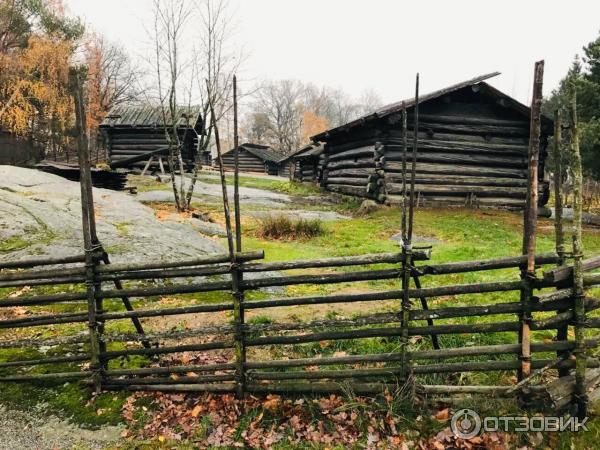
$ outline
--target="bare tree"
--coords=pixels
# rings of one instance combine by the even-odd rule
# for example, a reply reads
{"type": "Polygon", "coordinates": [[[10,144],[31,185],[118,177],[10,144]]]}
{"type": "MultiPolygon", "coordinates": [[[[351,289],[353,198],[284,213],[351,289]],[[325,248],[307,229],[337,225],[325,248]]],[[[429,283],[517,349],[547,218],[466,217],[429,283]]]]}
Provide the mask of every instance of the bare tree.
{"type": "Polygon", "coordinates": [[[356,108],[357,112],[360,116],[371,114],[378,110],[383,104],[380,96],[372,89],[366,89],[359,98],[357,104],[356,108]]]}
{"type": "MultiPolygon", "coordinates": [[[[154,24],[153,37],[155,58],[153,62],[156,72],[158,96],[165,120],[165,132],[169,142],[169,164],[176,205],[179,210],[189,210],[201,163],[200,154],[209,150],[213,137],[213,124],[228,118],[231,107],[231,94],[233,77],[243,60],[243,53],[232,46],[230,41],[233,34],[232,17],[226,0],[154,0],[154,24]],[[178,132],[178,122],[181,127],[182,113],[186,111],[199,112],[207,127],[198,137],[195,160],[190,183],[186,186],[181,148],[182,138],[178,132]],[[176,168],[180,171],[181,177],[178,187],[175,178],[176,168]]],[[[186,132],[195,132],[189,125],[186,132]]]]}
{"type": "Polygon", "coordinates": [[[107,112],[113,107],[136,100],[139,96],[139,88],[138,81],[142,76],[142,72],[132,63],[131,59],[122,46],[106,40],[103,35],[92,35],[85,48],[87,64],[89,68],[88,78],[90,83],[94,83],[94,86],[90,86],[98,96],[97,100],[101,110],[107,112]]]}
{"type": "Polygon", "coordinates": [[[374,91],[367,91],[357,100],[353,100],[344,90],[317,86],[310,83],[305,85],[298,81],[292,80],[266,81],[257,91],[251,110],[247,116],[247,122],[245,127],[248,137],[260,143],[272,146],[286,154],[307,143],[311,131],[322,126],[335,127],[349,122],[363,115],[372,113],[380,107],[381,101],[374,91]],[[310,117],[313,121],[312,127],[307,121],[310,117]]]}
{"type": "Polygon", "coordinates": [[[254,106],[255,118],[261,118],[266,129],[265,139],[268,144],[273,146],[281,152],[287,154],[298,148],[301,142],[301,135],[304,87],[301,83],[295,80],[279,80],[265,83],[257,92],[254,106]]]}
{"type": "Polygon", "coordinates": [[[269,136],[270,124],[268,115],[262,112],[254,111],[248,115],[247,122],[244,128],[244,135],[245,139],[251,142],[262,144],[267,143],[269,136]]]}
{"type": "Polygon", "coordinates": [[[154,0],[154,37],[155,66],[159,101],[163,119],[165,135],[168,143],[168,155],[169,169],[176,207],[181,211],[185,209],[185,192],[184,169],[179,132],[180,121],[182,117],[182,110],[179,104],[179,94],[184,81],[183,72],[190,69],[189,61],[186,62],[183,42],[190,13],[189,3],[184,0],[154,0]],[[179,187],[176,182],[176,173],[178,169],[180,173],[179,187]]]}
{"type": "MultiPolygon", "coordinates": [[[[198,91],[200,95],[201,113],[205,123],[209,125],[204,134],[199,136],[198,147],[199,154],[208,151],[213,135],[213,124],[228,120],[232,108],[231,95],[233,78],[244,59],[243,50],[235,49],[231,42],[233,34],[233,20],[227,0],[196,0],[194,4],[196,12],[199,17],[199,44],[194,50],[194,69],[197,79],[198,91]]],[[[189,210],[201,162],[196,158],[191,180],[185,197],[184,208],[189,210]]]]}

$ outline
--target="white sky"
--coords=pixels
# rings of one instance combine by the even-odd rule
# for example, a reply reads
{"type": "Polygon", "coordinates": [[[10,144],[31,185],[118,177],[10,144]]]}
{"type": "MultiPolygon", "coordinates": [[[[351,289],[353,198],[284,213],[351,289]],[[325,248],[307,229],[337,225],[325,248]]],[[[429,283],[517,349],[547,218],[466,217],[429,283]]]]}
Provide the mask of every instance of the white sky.
{"type": "MultiPolygon", "coordinates": [[[[356,98],[367,89],[374,89],[387,104],[413,95],[415,72],[420,71],[422,94],[488,72],[499,71],[503,74],[490,82],[499,89],[525,103],[529,103],[534,61],[546,59],[544,94],[548,94],[565,74],[575,54],[586,44],[597,37],[600,30],[600,2],[596,0],[544,1],[534,0],[346,0],[229,0],[236,23],[235,41],[244,46],[248,56],[240,77],[248,85],[262,79],[292,78],[343,89],[356,98]]],[[[71,13],[84,19],[87,25],[114,41],[119,41],[133,54],[143,57],[149,47],[146,26],[151,25],[151,0],[65,0],[71,13]]]]}

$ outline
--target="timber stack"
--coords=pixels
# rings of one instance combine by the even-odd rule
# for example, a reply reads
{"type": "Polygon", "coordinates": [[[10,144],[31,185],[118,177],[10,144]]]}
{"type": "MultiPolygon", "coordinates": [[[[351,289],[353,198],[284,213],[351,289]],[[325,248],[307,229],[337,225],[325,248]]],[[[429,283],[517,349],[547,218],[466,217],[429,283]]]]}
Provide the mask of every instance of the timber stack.
{"type": "MultiPolygon", "coordinates": [[[[374,199],[380,202],[399,203],[402,198],[402,159],[403,133],[401,116],[403,103],[408,112],[406,138],[411,143],[416,131],[418,140],[415,188],[415,199],[420,204],[451,204],[477,207],[482,206],[522,208],[525,203],[527,188],[527,162],[530,121],[530,108],[502,93],[484,81],[499,73],[493,73],[475,78],[423,96],[419,100],[419,130],[414,129],[414,98],[389,105],[369,115],[315,136],[311,139],[325,144],[325,158],[321,183],[327,190],[349,195],[374,199]]],[[[539,202],[542,206],[548,201],[549,185],[544,176],[547,138],[552,131],[552,120],[542,117],[542,126],[539,168],[539,202]]]]}

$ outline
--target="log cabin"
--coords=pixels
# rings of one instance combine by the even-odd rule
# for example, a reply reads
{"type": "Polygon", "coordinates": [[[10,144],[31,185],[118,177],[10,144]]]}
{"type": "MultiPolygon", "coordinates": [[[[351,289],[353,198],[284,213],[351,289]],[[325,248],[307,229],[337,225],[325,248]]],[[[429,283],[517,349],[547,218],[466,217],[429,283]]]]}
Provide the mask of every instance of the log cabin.
{"type": "MultiPolygon", "coordinates": [[[[143,166],[154,154],[164,157],[168,154],[168,143],[165,133],[165,120],[167,127],[172,128],[171,118],[165,118],[161,107],[144,105],[140,106],[118,106],[112,109],[100,125],[100,130],[107,153],[109,166],[132,168],[134,166],[143,166]]],[[[188,107],[185,106],[178,108],[176,115],[178,119],[176,125],[182,146],[182,155],[185,165],[192,166],[197,157],[202,165],[211,165],[210,151],[198,154],[198,139],[204,132],[204,124],[200,112],[200,107],[194,106],[188,107]]]]}
{"type": "MultiPolygon", "coordinates": [[[[500,73],[496,72],[468,80],[420,97],[415,193],[419,205],[444,204],[490,207],[519,208],[524,207],[527,188],[528,148],[530,123],[530,108],[501,92],[485,81],[500,73]]],[[[324,164],[321,183],[328,191],[373,199],[380,202],[395,203],[401,202],[403,141],[402,111],[404,106],[407,112],[408,168],[410,168],[414,127],[414,98],[386,106],[371,114],[312,137],[312,141],[325,143],[324,164]]],[[[541,142],[539,168],[540,204],[544,206],[549,196],[549,186],[544,176],[548,137],[552,132],[553,122],[542,116],[541,142]]]]}
{"type": "Polygon", "coordinates": [[[40,161],[43,155],[43,152],[41,146],[36,145],[29,139],[19,137],[14,134],[0,128],[0,164],[5,165],[20,165],[18,166],[32,165],[40,161]]]}
{"type": "MultiPolygon", "coordinates": [[[[264,173],[270,175],[279,175],[280,163],[285,157],[268,146],[249,143],[244,143],[239,146],[239,172],[245,172],[264,173]]],[[[232,171],[235,169],[234,158],[234,148],[222,154],[223,164],[225,170],[232,171]]],[[[215,159],[212,166],[217,166],[218,163],[215,159]]]]}
{"type": "Polygon", "coordinates": [[[320,164],[320,156],[325,148],[321,145],[313,143],[301,148],[280,162],[280,175],[287,177],[294,181],[303,182],[313,182],[319,179],[320,172],[322,168],[320,164]]]}

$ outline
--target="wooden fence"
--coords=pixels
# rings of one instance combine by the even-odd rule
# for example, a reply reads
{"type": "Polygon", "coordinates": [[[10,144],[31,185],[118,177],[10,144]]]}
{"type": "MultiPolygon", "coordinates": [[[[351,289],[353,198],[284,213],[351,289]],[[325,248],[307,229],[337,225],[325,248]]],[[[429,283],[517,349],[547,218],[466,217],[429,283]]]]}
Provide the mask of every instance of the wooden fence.
{"type": "MultiPolygon", "coordinates": [[[[436,297],[460,299],[462,295],[542,289],[525,307],[520,300],[430,309],[408,305],[408,321],[403,321],[403,289],[399,289],[406,255],[401,253],[264,263],[262,251],[237,254],[233,268],[226,254],[176,262],[147,264],[103,264],[106,254],[95,252],[93,270],[87,270],[83,255],[57,259],[40,259],[1,264],[0,288],[38,287],[70,287],[67,293],[25,295],[0,300],[0,308],[26,307],[31,310],[44,305],[62,306],[69,312],[37,313],[0,321],[0,329],[35,328],[37,338],[0,341],[0,348],[56,348],[45,356],[29,358],[18,352],[13,360],[0,363],[0,382],[61,381],[79,378],[102,389],[250,392],[342,392],[348,389],[360,394],[373,393],[414,380],[414,387],[421,393],[488,392],[497,395],[521,394],[523,390],[511,386],[444,386],[427,384],[420,380],[430,374],[469,372],[518,371],[521,367],[522,347],[517,336],[525,319],[533,330],[557,330],[574,324],[572,270],[567,266],[546,271],[545,276],[526,282],[520,279],[462,284],[439,284],[433,279],[450,275],[525,267],[527,256],[427,265],[428,250],[414,250],[411,274],[415,287],[408,290],[408,297],[427,306],[427,301],[436,297]],[[392,352],[289,359],[259,359],[252,350],[340,340],[357,340],[384,337],[396,348],[392,352]],[[245,314],[292,306],[346,304],[355,302],[368,306],[366,312],[350,318],[327,318],[299,322],[245,323],[245,314]],[[249,292],[281,286],[378,282],[386,279],[399,287],[362,293],[268,298],[250,301],[242,300],[249,292]],[[208,352],[221,349],[231,360],[217,364],[119,368],[113,362],[137,356],[149,364],[147,357],[184,352],[208,352]],[[235,323],[144,333],[142,319],[205,313],[207,323],[214,323],[210,314],[233,313],[239,303],[240,313],[235,323]],[[431,340],[442,336],[501,332],[514,334],[510,344],[463,346],[434,346],[421,350],[410,350],[409,339],[419,335],[431,340]],[[218,303],[195,301],[169,308],[155,306],[162,296],[222,292],[218,303]],[[487,317],[485,322],[448,323],[455,319],[487,317]],[[160,286],[148,287],[144,280],[172,280],[160,286]],[[318,274],[288,274],[299,269],[318,269],[318,274]],[[32,366],[44,366],[44,373],[27,373],[32,366]],[[120,331],[124,320],[132,321],[131,331],[120,331]],[[422,282],[431,278],[433,287],[423,287],[422,282]],[[79,324],[88,327],[75,332],[72,327],[79,324]],[[62,264],[60,269],[41,269],[62,264]],[[144,305],[133,310],[132,303],[144,305]],[[89,287],[94,301],[89,302],[89,287]],[[122,283],[136,283],[132,288],[122,283]]],[[[571,369],[576,362],[571,358],[576,342],[568,339],[531,341],[531,368],[571,369]]],[[[557,254],[536,255],[536,266],[555,266],[559,259],[557,254]]],[[[600,275],[588,274],[584,279],[586,286],[600,285],[600,275]]],[[[600,300],[586,297],[586,311],[600,307],[600,300]]],[[[600,327],[599,318],[575,326],[600,327]]],[[[589,270],[598,266],[598,258],[585,262],[589,270]]],[[[588,358],[587,367],[599,366],[597,358],[588,358]]]]}
{"type": "MultiPolygon", "coordinates": [[[[0,382],[42,382],[80,380],[100,389],[255,393],[274,392],[350,392],[367,394],[407,387],[420,394],[484,393],[497,396],[518,396],[525,405],[543,391],[557,407],[572,403],[578,416],[586,416],[586,370],[600,365],[592,351],[600,339],[584,335],[587,328],[600,328],[600,319],[586,315],[600,306],[600,301],[586,294],[585,289],[600,285],[600,274],[589,273],[600,266],[600,257],[584,260],[581,242],[581,162],[578,154],[576,112],[571,113],[575,218],[572,252],[566,252],[560,201],[556,204],[556,254],[535,254],[539,140],[539,106],[543,65],[536,64],[527,204],[524,213],[523,255],[498,259],[430,264],[430,250],[412,247],[416,148],[419,136],[414,135],[411,178],[407,176],[407,139],[403,140],[402,214],[399,220],[403,241],[399,253],[262,263],[263,252],[242,252],[238,170],[235,174],[235,246],[223,169],[220,165],[229,253],[179,261],[112,265],[97,236],[88,148],[84,132],[78,138],[84,253],[70,257],[34,259],[0,263],[0,313],[13,308],[11,316],[0,315],[0,330],[21,330],[17,339],[5,333],[0,341],[0,352],[13,351],[0,364],[0,382]],[[278,309],[300,306],[322,312],[319,308],[356,303],[360,313],[347,318],[332,314],[303,320],[248,321],[246,316],[266,317],[278,309]],[[515,372],[519,382],[496,385],[463,385],[446,376],[465,372],[515,372]],[[151,318],[196,317],[204,324],[149,332],[143,328],[151,318]],[[356,343],[377,341],[376,351],[322,352],[334,342],[356,343]],[[275,288],[310,285],[317,294],[290,298],[272,292],[275,288]],[[558,388],[538,383],[539,375],[553,368],[559,372],[558,388]],[[464,336],[503,336],[491,345],[465,344],[464,336]],[[197,357],[217,352],[218,359],[182,359],[178,365],[164,355],[187,354],[197,357]],[[476,273],[488,273],[486,282],[456,283],[457,279],[476,273]],[[439,298],[451,306],[430,308],[430,301],[439,298]],[[168,308],[161,303],[165,295],[176,302],[168,308]],[[321,291],[317,287],[341,287],[321,291]]],[[[78,128],[86,130],[80,82],[74,74],[78,128]]],[[[555,153],[559,151],[561,124],[556,117],[555,153]]],[[[418,81],[414,120],[418,121],[418,81]]],[[[214,122],[217,150],[220,156],[218,131],[214,122]]],[[[561,199],[560,185],[556,185],[556,198],[561,199]]]]}

